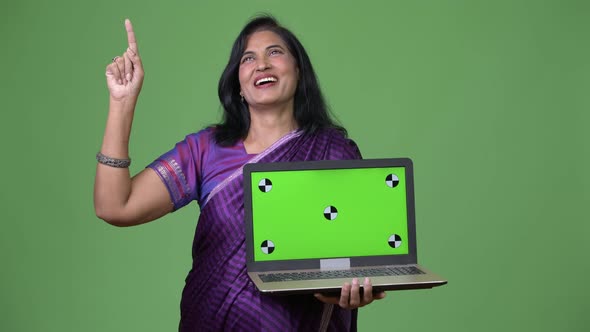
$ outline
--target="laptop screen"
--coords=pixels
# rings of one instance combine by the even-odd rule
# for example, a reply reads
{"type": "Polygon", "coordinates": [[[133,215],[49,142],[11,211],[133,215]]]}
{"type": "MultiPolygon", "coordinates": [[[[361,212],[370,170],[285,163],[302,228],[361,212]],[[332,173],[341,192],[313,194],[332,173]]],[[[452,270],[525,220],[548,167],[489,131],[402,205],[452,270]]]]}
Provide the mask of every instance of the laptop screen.
{"type": "Polygon", "coordinates": [[[409,254],[409,239],[406,182],[406,167],[372,167],[325,169],[259,170],[253,170],[249,173],[251,204],[253,260],[257,262],[367,256],[404,255],[409,254]]]}

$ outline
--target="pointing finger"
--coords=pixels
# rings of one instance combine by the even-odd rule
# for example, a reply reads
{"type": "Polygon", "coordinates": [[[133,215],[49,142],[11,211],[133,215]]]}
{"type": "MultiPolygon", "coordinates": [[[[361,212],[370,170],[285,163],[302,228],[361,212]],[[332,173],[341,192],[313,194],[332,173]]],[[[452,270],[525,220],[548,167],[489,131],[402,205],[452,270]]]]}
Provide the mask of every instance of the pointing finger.
{"type": "Polygon", "coordinates": [[[137,54],[138,54],[138,50],[134,31],[130,20],[126,18],[125,23],[125,25],[127,33],[128,43],[129,48],[135,52],[137,54]]]}

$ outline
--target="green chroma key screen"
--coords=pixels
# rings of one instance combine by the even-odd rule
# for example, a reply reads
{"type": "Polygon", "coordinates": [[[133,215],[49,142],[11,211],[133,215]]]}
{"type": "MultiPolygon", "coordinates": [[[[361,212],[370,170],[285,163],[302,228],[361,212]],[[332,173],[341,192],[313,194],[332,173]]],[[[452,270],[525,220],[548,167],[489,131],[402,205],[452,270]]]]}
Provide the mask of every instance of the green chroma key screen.
{"type": "Polygon", "coordinates": [[[405,169],[401,167],[371,168],[252,172],[252,200],[254,244],[254,261],[268,261],[294,259],[329,258],[375,255],[408,254],[408,240],[405,169]]]}

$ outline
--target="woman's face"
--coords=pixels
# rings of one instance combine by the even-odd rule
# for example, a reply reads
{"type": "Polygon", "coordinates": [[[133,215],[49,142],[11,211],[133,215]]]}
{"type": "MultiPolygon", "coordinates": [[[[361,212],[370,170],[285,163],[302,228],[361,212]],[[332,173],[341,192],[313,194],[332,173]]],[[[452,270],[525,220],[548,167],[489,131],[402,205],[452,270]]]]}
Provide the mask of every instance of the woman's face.
{"type": "Polygon", "coordinates": [[[258,109],[290,106],[292,109],[299,73],[295,59],[289,51],[283,40],[276,33],[269,31],[259,31],[254,33],[248,38],[245,50],[240,61],[239,74],[239,80],[241,88],[241,93],[249,106],[258,109]]]}

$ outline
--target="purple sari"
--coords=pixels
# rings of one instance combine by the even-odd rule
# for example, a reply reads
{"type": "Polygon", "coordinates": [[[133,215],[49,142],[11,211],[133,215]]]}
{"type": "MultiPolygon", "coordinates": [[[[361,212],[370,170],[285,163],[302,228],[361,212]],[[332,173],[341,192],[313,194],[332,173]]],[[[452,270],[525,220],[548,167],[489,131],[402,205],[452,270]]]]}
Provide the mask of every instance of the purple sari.
{"type": "MultiPolygon", "coordinates": [[[[317,331],[320,327],[325,306],[311,295],[271,296],[260,294],[246,273],[242,171],[243,164],[253,162],[274,162],[361,158],[357,145],[335,130],[329,129],[305,136],[299,132],[288,134],[258,156],[248,155],[244,162],[207,194],[193,195],[201,204],[201,212],[195,233],[192,251],[193,265],[186,279],[186,284],[182,294],[180,331],[317,331]]],[[[169,152],[150,166],[162,177],[169,190],[176,207],[180,206],[176,201],[190,199],[190,194],[181,194],[198,184],[198,176],[185,175],[182,169],[190,171],[191,167],[173,167],[168,163],[178,164],[169,152]]],[[[330,306],[331,316],[322,324],[328,324],[329,331],[356,331],[357,310],[343,310],[339,306],[330,306]]]]}

